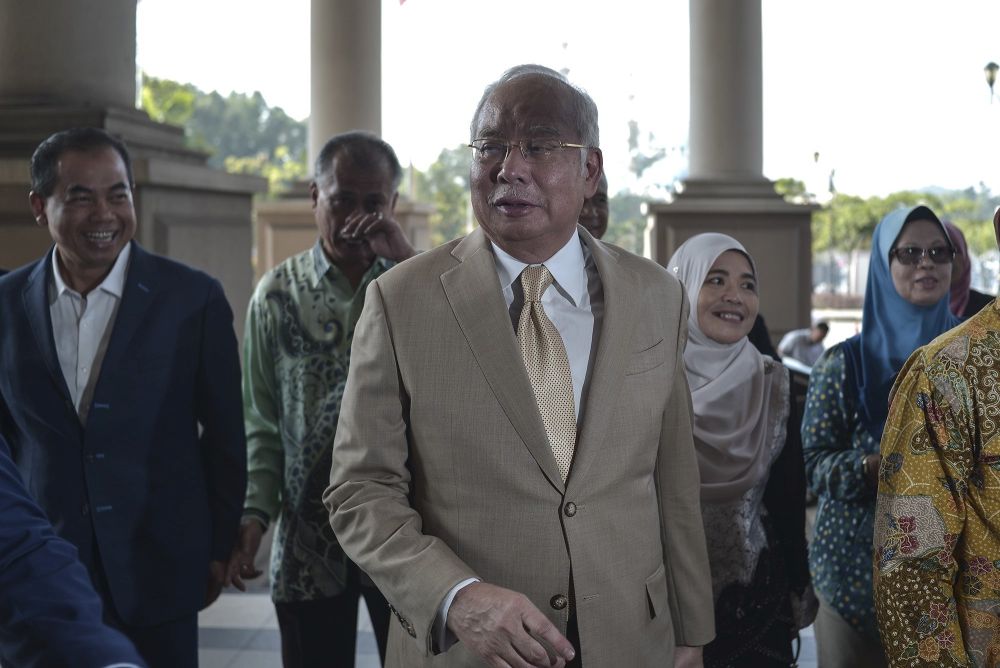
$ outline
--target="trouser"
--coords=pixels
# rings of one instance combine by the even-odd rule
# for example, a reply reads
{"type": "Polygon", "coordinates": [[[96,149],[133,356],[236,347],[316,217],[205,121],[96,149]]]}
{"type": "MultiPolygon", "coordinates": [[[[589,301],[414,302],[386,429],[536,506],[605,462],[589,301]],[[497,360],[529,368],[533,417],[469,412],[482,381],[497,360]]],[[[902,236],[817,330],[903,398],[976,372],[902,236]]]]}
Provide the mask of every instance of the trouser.
{"type": "Polygon", "coordinates": [[[818,668],[884,668],[887,664],[882,646],[854,628],[835,610],[820,597],[820,605],[814,624],[814,628],[817,648],[818,668]]]}
{"type": "Polygon", "coordinates": [[[575,655],[573,660],[566,664],[566,668],[582,668],[582,654],[576,613],[574,609],[569,616],[567,628],[567,639],[572,645],[575,651],[575,655]]]}
{"type": "Polygon", "coordinates": [[[384,664],[389,622],[389,609],[386,601],[376,587],[360,585],[356,574],[340,594],[329,598],[298,602],[274,602],[281,635],[282,659],[284,668],[337,668],[354,666],[356,647],[358,601],[360,596],[364,597],[372,623],[382,664],[384,664]]]}

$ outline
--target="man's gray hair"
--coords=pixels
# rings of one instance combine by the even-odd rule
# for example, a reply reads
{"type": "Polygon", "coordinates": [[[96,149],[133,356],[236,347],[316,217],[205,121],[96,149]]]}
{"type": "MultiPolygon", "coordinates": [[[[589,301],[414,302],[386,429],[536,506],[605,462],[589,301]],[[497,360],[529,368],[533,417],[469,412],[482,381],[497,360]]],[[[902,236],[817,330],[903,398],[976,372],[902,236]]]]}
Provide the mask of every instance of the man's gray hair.
{"type": "Polygon", "coordinates": [[[470,137],[474,140],[480,114],[486,101],[500,85],[525,75],[539,75],[551,78],[566,88],[571,93],[574,116],[571,121],[580,138],[580,142],[593,147],[599,147],[598,109],[594,101],[585,90],[569,82],[565,75],[545,66],[534,64],[523,64],[508,69],[495,81],[486,87],[474,113],[470,128],[470,137]]]}

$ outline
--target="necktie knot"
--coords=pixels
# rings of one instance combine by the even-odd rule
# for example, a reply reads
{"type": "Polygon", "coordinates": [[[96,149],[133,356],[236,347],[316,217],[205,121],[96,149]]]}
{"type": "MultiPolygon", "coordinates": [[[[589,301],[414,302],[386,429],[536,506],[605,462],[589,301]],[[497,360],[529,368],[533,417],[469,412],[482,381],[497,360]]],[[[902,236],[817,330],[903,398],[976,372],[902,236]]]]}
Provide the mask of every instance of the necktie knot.
{"type": "Polygon", "coordinates": [[[525,268],[521,274],[521,282],[524,295],[524,299],[526,303],[537,302],[541,301],[541,296],[552,283],[554,279],[548,269],[543,265],[533,265],[525,268]]]}

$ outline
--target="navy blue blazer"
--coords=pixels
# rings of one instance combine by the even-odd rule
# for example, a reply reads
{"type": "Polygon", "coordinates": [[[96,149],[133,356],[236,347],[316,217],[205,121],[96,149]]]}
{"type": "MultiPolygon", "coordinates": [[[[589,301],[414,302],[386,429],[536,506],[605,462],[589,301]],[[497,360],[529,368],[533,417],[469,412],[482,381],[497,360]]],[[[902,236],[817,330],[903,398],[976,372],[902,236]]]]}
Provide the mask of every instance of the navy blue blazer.
{"type": "Polygon", "coordinates": [[[123,663],[145,665],[128,639],[122,634],[103,625],[101,601],[91,585],[88,574],[77,558],[77,550],[69,543],[55,536],[45,516],[24,487],[12,460],[6,443],[0,437],[0,660],[5,666],[50,668],[68,666],[87,668],[123,663]]]}
{"type": "Polygon", "coordinates": [[[239,358],[232,313],[219,282],[197,270],[147,252],[134,242],[121,302],[94,392],[86,426],[81,424],[67,389],[56,352],[47,295],[52,250],[41,260],[0,277],[0,432],[7,440],[26,487],[46,513],[57,534],[74,544],[93,577],[99,559],[110,590],[110,604],[128,625],[154,625],[191,614],[204,605],[210,560],[227,560],[236,537],[246,487],[246,452],[241,400],[239,358]]]}

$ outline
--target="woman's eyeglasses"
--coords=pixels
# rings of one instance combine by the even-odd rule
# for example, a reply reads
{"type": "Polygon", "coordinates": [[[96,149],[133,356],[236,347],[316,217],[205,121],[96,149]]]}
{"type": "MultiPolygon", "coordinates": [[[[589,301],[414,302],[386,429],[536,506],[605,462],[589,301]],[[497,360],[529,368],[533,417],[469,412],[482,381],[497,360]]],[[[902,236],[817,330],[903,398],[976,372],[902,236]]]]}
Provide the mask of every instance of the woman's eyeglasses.
{"type": "Polygon", "coordinates": [[[890,259],[894,256],[902,265],[915,265],[919,263],[925,254],[936,264],[946,264],[952,262],[955,254],[951,248],[944,246],[938,246],[927,249],[916,246],[905,246],[892,249],[889,254],[890,259]]]}

